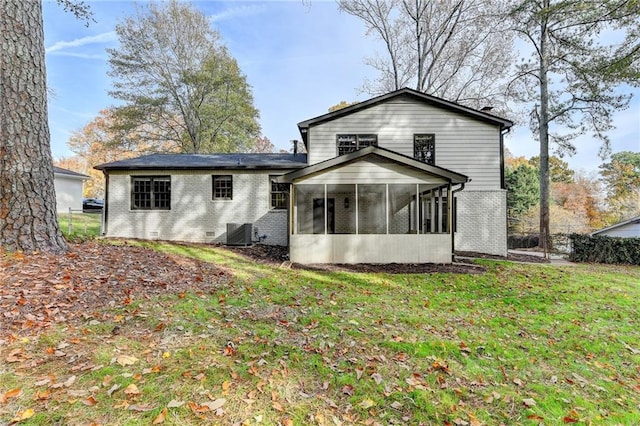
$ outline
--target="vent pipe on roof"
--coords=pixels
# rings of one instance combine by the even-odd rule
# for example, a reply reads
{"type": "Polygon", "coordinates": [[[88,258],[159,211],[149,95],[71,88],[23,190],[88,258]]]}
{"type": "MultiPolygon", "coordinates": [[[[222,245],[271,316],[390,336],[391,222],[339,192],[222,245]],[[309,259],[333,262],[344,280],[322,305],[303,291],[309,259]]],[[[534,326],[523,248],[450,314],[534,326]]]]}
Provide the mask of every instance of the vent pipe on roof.
{"type": "Polygon", "coordinates": [[[482,113],[483,112],[487,112],[491,111],[494,107],[490,106],[485,106],[481,108],[482,113]]]}
{"type": "Polygon", "coordinates": [[[296,155],[298,151],[298,140],[291,140],[291,141],[293,145],[293,154],[296,155]]]}

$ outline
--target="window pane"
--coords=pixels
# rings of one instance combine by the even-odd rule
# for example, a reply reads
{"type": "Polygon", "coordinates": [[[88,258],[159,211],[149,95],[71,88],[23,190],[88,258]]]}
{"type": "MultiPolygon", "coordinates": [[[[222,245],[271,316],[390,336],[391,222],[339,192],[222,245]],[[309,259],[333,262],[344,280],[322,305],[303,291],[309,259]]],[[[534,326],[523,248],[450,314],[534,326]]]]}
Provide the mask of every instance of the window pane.
{"type": "Polygon", "coordinates": [[[424,162],[428,164],[435,164],[435,134],[415,134],[414,137],[414,158],[420,161],[424,162]]]}
{"type": "MultiPolygon", "coordinates": [[[[328,233],[345,234],[356,234],[356,222],[355,185],[342,184],[330,185],[327,185],[327,200],[334,200],[333,205],[333,211],[328,210],[328,216],[329,228],[328,233]],[[332,233],[331,222],[333,213],[333,221],[335,225],[332,233]]],[[[331,203],[328,201],[328,207],[331,208],[331,203]]]]}
{"type": "Polygon", "coordinates": [[[358,185],[357,189],[358,205],[358,234],[386,234],[386,184],[371,185],[358,185]]]}
{"type": "Polygon", "coordinates": [[[271,187],[271,207],[275,209],[286,209],[288,206],[287,199],[287,195],[289,190],[289,186],[288,184],[273,182],[278,176],[272,175],[274,176],[269,176],[271,187]]]}
{"type": "Polygon", "coordinates": [[[357,139],[356,135],[337,135],[337,141],[338,155],[343,155],[357,150],[357,139]]]}
{"type": "Polygon", "coordinates": [[[213,199],[232,199],[233,192],[232,189],[232,175],[223,175],[217,176],[213,175],[213,199]]]}
{"type": "Polygon", "coordinates": [[[389,234],[403,234],[416,233],[416,223],[415,219],[416,213],[416,192],[417,188],[415,184],[389,184],[389,234]]]}
{"type": "Polygon", "coordinates": [[[312,185],[296,185],[294,195],[295,201],[296,229],[296,233],[303,234],[313,234],[311,233],[321,234],[325,234],[325,223],[324,200],[325,196],[324,189],[324,185],[320,184],[314,184],[312,185]]]}
{"type": "Polygon", "coordinates": [[[377,135],[373,134],[374,135],[358,135],[358,149],[361,149],[370,146],[378,146],[377,141],[377,135]]]}
{"type": "Polygon", "coordinates": [[[158,209],[170,209],[171,205],[171,178],[168,176],[160,176],[156,177],[132,177],[131,207],[133,210],[158,209]]]}

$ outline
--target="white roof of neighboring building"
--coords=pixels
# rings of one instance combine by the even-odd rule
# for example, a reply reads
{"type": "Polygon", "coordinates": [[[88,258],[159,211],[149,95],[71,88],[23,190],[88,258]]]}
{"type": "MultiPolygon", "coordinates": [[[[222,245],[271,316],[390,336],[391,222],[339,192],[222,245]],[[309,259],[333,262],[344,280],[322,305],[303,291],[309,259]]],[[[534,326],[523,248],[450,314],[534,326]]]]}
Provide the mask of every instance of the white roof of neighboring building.
{"type": "Polygon", "coordinates": [[[592,235],[592,236],[621,227],[630,224],[640,223],[640,215],[635,217],[634,217],[625,221],[620,222],[611,226],[601,229],[590,234],[592,235]]]}

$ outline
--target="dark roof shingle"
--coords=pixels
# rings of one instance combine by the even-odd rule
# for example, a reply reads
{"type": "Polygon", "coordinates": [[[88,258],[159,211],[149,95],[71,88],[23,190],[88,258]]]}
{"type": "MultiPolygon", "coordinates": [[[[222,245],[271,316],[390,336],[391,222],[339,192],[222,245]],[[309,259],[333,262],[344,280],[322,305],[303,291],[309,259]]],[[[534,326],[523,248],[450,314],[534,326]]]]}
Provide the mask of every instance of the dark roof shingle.
{"type": "Polygon", "coordinates": [[[95,166],[95,169],[108,171],[113,170],[160,170],[219,169],[290,169],[307,167],[307,154],[275,153],[234,153],[232,154],[153,154],[125,160],[116,161],[95,166]]]}

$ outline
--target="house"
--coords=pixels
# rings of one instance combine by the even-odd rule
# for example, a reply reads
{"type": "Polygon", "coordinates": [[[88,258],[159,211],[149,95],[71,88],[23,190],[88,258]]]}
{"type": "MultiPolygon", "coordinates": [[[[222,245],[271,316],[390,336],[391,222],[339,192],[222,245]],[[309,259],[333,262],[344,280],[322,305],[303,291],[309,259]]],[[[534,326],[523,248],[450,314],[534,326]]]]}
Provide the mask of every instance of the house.
{"type": "Polygon", "coordinates": [[[607,236],[611,237],[632,238],[640,238],[640,215],[632,218],[602,229],[591,233],[592,236],[607,236]]]}
{"type": "Polygon", "coordinates": [[[266,244],[289,245],[291,261],[302,263],[392,263],[451,262],[453,250],[472,251],[507,256],[506,196],[503,168],[503,136],[513,124],[508,120],[409,89],[402,89],[302,122],[298,126],[307,154],[277,154],[153,155],[104,164],[96,167],[105,173],[107,190],[104,233],[108,236],[224,243],[237,224],[252,223],[252,239],[266,244]]]}
{"type": "Polygon", "coordinates": [[[82,210],[83,206],[83,184],[85,180],[89,179],[89,176],[59,167],[54,166],[54,185],[56,196],[56,208],[58,213],[62,213],[69,212],[69,209],[76,210],[82,210]]]}

